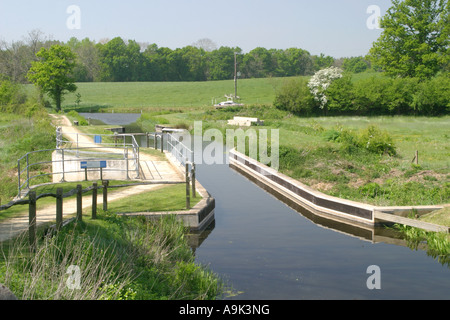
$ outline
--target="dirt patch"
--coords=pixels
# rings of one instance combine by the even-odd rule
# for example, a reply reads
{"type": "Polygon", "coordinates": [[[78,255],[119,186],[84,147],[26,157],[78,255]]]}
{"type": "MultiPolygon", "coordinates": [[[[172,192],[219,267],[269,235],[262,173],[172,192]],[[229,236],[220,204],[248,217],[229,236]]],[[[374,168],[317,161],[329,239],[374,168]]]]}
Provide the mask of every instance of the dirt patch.
{"type": "Polygon", "coordinates": [[[331,183],[326,183],[321,182],[311,185],[311,189],[312,188],[316,190],[324,192],[329,191],[333,188],[335,184],[331,183]]]}
{"type": "Polygon", "coordinates": [[[445,179],[446,175],[447,174],[440,174],[435,172],[431,170],[424,170],[416,173],[410,177],[405,181],[410,182],[422,182],[427,179],[433,181],[441,181],[445,179]]]}

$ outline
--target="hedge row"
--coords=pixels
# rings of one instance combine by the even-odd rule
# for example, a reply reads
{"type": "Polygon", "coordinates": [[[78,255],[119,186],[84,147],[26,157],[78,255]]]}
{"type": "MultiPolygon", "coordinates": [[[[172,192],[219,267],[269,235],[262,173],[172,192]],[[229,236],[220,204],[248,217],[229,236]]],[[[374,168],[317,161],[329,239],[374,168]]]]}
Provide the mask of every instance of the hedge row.
{"type": "Polygon", "coordinates": [[[352,81],[351,75],[344,75],[341,79],[334,80],[326,92],[328,102],[323,109],[311,93],[307,85],[309,80],[302,78],[289,80],[277,93],[274,104],[279,109],[289,111],[295,114],[304,115],[385,115],[441,115],[450,113],[450,77],[446,75],[441,75],[430,80],[422,81],[416,78],[390,78],[383,76],[374,76],[356,81],[352,81]]]}

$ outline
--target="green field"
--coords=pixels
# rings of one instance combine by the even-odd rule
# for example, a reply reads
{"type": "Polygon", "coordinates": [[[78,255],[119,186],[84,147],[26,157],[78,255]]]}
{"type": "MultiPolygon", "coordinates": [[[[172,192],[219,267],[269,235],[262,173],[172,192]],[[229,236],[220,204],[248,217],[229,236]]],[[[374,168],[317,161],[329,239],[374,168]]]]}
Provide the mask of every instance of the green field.
{"type": "MultiPolygon", "coordinates": [[[[195,82],[149,82],[105,83],[77,83],[78,91],[81,95],[80,110],[85,111],[93,110],[94,111],[116,109],[121,109],[139,111],[143,109],[187,109],[209,107],[216,103],[226,100],[225,94],[234,94],[234,80],[225,81],[195,82]]],[[[268,78],[266,79],[247,79],[238,81],[238,94],[241,98],[241,102],[245,104],[272,104],[277,89],[287,78],[268,78]]],[[[63,106],[66,110],[75,106],[76,94],[67,94],[63,106]]]]}

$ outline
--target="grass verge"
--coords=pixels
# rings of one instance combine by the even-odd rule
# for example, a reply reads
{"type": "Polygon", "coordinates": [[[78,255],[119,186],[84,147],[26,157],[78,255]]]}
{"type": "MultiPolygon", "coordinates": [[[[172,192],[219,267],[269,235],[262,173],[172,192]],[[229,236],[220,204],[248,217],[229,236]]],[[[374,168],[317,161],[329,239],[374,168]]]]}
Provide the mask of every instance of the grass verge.
{"type": "Polygon", "coordinates": [[[118,216],[109,212],[100,212],[97,220],[85,219],[81,222],[73,222],[53,237],[41,235],[35,254],[29,251],[26,237],[21,237],[0,247],[0,282],[8,286],[18,298],[26,300],[165,300],[199,299],[203,300],[216,299],[222,292],[222,282],[217,276],[206,268],[194,262],[194,256],[185,238],[183,225],[172,216],[167,216],[150,222],[143,218],[118,216]]]}

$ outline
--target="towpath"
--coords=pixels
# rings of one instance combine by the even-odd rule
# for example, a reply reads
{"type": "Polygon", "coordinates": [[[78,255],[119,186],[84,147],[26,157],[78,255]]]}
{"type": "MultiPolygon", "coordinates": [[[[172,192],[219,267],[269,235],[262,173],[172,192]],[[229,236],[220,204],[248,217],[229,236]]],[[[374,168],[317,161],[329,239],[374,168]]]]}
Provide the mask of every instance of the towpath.
{"type": "MultiPolygon", "coordinates": [[[[183,178],[181,174],[168,160],[164,161],[159,157],[141,153],[140,156],[140,162],[144,181],[152,181],[153,184],[114,189],[108,193],[108,202],[116,201],[127,197],[133,195],[158,189],[164,186],[164,182],[182,182],[183,178]],[[161,184],[157,184],[160,180],[161,184]]],[[[6,241],[19,235],[28,229],[28,215],[24,214],[17,217],[11,218],[0,222],[0,242],[6,241]]],[[[72,141],[77,141],[76,133],[78,133],[78,142],[80,146],[84,145],[93,146],[94,142],[90,137],[82,134],[77,128],[73,126],[67,117],[62,115],[52,115],[54,124],[62,128],[63,135],[68,139],[72,141]]],[[[55,205],[46,206],[40,208],[38,201],[37,212],[37,224],[40,225],[51,222],[56,220],[56,210],[55,205]]],[[[63,216],[66,217],[76,213],[76,199],[64,200],[63,209],[63,216]]],[[[83,208],[87,208],[91,206],[90,201],[83,201],[83,208]]],[[[98,196],[97,205],[101,206],[103,202],[103,198],[98,196]]],[[[117,150],[111,149],[112,153],[117,150]]],[[[24,207],[25,212],[27,207],[24,207]]]]}

